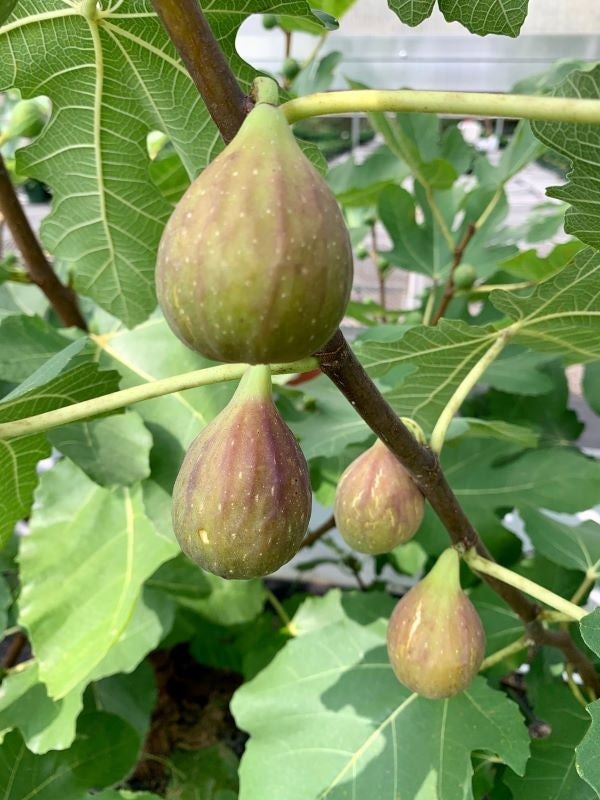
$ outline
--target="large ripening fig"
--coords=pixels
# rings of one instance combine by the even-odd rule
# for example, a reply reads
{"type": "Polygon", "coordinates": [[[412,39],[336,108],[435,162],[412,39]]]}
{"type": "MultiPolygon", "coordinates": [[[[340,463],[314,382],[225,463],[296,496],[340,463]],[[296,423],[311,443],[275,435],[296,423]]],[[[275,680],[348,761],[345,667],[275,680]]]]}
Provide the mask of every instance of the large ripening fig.
{"type": "Polygon", "coordinates": [[[485,648],[485,635],[481,621],[473,605],[460,587],[459,574],[459,555],[451,547],[441,555],[431,571],[398,602],[389,621],[387,639],[389,657],[394,671],[399,680],[411,690],[428,698],[446,698],[462,692],[477,674],[483,660],[485,648]]]}
{"type": "Polygon", "coordinates": [[[232,399],[223,411],[209,423],[191,445],[186,455],[175,483],[172,504],[173,525],[178,542],[186,555],[204,569],[226,578],[248,579],[271,573],[290,560],[300,547],[308,526],[312,499],[308,469],[305,459],[291,432],[280,417],[272,399],[269,367],[255,366],[246,371],[232,399]]]}
{"type": "Polygon", "coordinates": [[[164,230],[158,254],[156,281],[159,302],[171,328],[186,345],[207,357],[226,362],[268,363],[293,361],[311,355],[333,335],[344,314],[351,290],[353,261],[349,235],[333,193],[299,148],[281,109],[261,101],[250,112],[234,139],[191,185],[177,205],[164,230]]]}
{"type": "Polygon", "coordinates": [[[346,542],[357,551],[374,555],[388,552],[413,537],[421,524],[424,513],[424,498],[407,471],[393,454],[381,441],[377,440],[375,444],[351,463],[341,476],[336,490],[334,512],[337,527],[346,542]]]}

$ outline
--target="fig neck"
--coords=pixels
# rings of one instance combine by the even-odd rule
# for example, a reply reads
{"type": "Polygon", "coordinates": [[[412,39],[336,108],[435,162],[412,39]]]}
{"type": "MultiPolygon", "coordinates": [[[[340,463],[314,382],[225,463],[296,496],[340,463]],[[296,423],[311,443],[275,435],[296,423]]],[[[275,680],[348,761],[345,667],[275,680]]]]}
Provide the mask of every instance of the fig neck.
{"type": "Polygon", "coordinates": [[[460,575],[459,571],[460,559],[457,551],[453,548],[447,548],[439,557],[432,569],[423,580],[422,583],[426,583],[429,588],[433,588],[441,594],[448,593],[460,592],[460,575]]]}
{"type": "Polygon", "coordinates": [[[238,402],[250,399],[270,400],[272,397],[272,386],[270,368],[266,365],[254,365],[247,368],[241,379],[232,401],[238,402]]]}

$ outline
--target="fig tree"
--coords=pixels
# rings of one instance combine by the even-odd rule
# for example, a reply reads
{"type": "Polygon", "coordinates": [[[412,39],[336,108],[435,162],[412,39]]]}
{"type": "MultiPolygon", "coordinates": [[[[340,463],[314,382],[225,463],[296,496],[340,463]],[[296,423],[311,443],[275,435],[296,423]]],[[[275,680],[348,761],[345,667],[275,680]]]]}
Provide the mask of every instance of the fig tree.
{"type": "Polygon", "coordinates": [[[344,314],[351,290],[353,261],[349,235],[333,193],[299,148],[281,109],[260,101],[247,117],[235,138],[186,190],[165,227],[159,249],[156,277],[158,299],[170,327],[188,346],[206,356],[221,361],[259,363],[288,362],[309,356],[325,343],[336,330],[344,314]]]}
{"type": "Polygon", "coordinates": [[[400,599],[390,618],[387,635],[388,653],[392,667],[400,682],[416,693],[428,698],[446,698],[459,693],[467,687],[479,670],[485,652],[485,635],[481,621],[473,605],[460,587],[459,574],[459,556],[452,547],[443,552],[430,572],[400,599]]]}
{"type": "Polygon", "coordinates": [[[345,541],[356,551],[375,555],[388,552],[413,537],[421,524],[424,512],[424,498],[407,471],[388,448],[380,440],[351,463],[341,476],[336,490],[334,512],[337,527],[345,541]]]}
{"type": "Polygon", "coordinates": [[[226,578],[253,578],[271,573],[288,561],[298,551],[307,530],[311,509],[311,491],[307,463],[293,435],[281,418],[272,399],[269,367],[256,365],[246,371],[232,399],[223,411],[209,423],[191,445],[184,459],[173,489],[172,515],[175,534],[184,553],[202,568],[226,578]]]}

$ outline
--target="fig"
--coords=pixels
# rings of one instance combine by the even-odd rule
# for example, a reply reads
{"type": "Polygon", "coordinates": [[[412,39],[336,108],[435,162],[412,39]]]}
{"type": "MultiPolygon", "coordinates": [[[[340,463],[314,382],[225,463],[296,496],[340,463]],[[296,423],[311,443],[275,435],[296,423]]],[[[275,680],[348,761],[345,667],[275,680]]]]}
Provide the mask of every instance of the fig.
{"type": "Polygon", "coordinates": [[[226,362],[271,363],[298,360],[315,352],[333,335],[344,314],[351,290],[353,261],[349,234],[333,193],[299,148],[281,109],[261,101],[249,113],[234,139],[188,188],[165,227],[159,249],[156,278],[159,303],[171,328],[189,347],[210,358],[226,362]]]}
{"type": "Polygon", "coordinates": [[[187,451],[173,489],[172,516],[175,534],[184,553],[203,569],[226,578],[248,579],[269,574],[291,559],[300,548],[308,526],[312,497],[307,463],[293,435],[280,416],[272,400],[270,370],[265,366],[254,366],[246,371],[233,397],[225,409],[206,426],[187,451]]]}
{"type": "Polygon", "coordinates": [[[377,266],[380,272],[385,272],[389,268],[390,264],[389,260],[384,256],[379,256],[377,259],[377,266]]]}
{"type": "Polygon", "coordinates": [[[369,251],[365,245],[362,243],[356,247],[355,252],[356,258],[360,260],[365,260],[369,255],[369,251]]]}
{"type": "Polygon", "coordinates": [[[269,30],[273,29],[278,26],[277,16],[273,14],[264,14],[262,18],[262,24],[264,29],[269,30]]]}
{"type": "Polygon", "coordinates": [[[404,318],[404,324],[409,325],[416,325],[422,323],[423,317],[421,312],[417,310],[414,310],[407,313],[404,318]]]}
{"type": "Polygon", "coordinates": [[[481,621],[473,605],[460,587],[458,553],[452,547],[443,552],[429,573],[400,599],[390,618],[387,635],[388,652],[391,664],[399,681],[418,694],[431,699],[450,697],[463,691],[477,674],[483,660],[485,648],[485,635],[481,621]]]}
{"type": "Polygon", "coordinates": [[[455,268],[453,275],[453,282],[456,288],[464,290],[470,289],[473,285],[477,277],[476,269],[471,264],[461,264],[455,268]]]}
{"type": "Polygon", "coordinates": [[[295,59],[291,57],[287,57],[284,61],[282,67],[282,74],[288,81],[292,81],[299,73],[301,69],[299,62],[295,59]]]}
{"type": "Polygon", "coordinates": [[[334,514],[337,527],[347,544],[359,552],[375,555],[388,552],[413,537],[422,522],[424,511],[424,498],[408,472],[388,448],[380,440],[351,463],[341,476],[336,491],[334,506],[334,514]]]}
{"type": "Polygon", "coordinates": [[[33,138],[40,134],[46,122],[46,117],[43,105],[38,99],[28,99],[17,102],[12,108],[8,125],[3,135],[3,139],[7,140],[20,137],[33,138]]]}

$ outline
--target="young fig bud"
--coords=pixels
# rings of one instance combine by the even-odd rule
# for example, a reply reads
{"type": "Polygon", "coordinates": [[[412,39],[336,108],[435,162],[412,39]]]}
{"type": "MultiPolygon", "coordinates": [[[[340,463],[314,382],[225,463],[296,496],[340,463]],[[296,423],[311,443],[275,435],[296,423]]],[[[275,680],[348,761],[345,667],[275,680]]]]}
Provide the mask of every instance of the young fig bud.
{"type": "Polygon", "coordinates": [[[172,330],[191,348],[208,357],[225,362],[269,363],[294,361],[313,354],[334,334],[346,310],[352,282],[353,258],[348,231],[334,195],[300,149],[280,108],[260,100],[244,121],[237,135],[218,157],[193,182],[179,202],[165,228],[159,248],[156,277],[158,300],[172,330]]]}
{"type": "Polygon", "coordinates": [[[467,290],[472,287],[477,277],[476,269],[471,264],[460,264],[455,270],[453,274],[453,282],[455,287],[462,290],[467,290]]]}
{"type": "Polygon", "coordinates": [[[412,691],[430,699],[450,697],[463,691],[477,674],[483,660],[485,648],[485,635],[481,621],[473,605],[461,589],[459,579],[459,556],[453,548],[448,548],[438,559],[431,571],[398,602],[390,618],[387,635],[388,652],[391,664],[398,679],[412,691]]]}
{"type": "Polygon", "coordinates": [[[223,411],[209,423],[191,445],[184,459],[173,490],[172,513],[175,534],[184,553],[200,567],[223,577],[248,579],[269,574],[290,560],[300,547],[308,527],[312,499],[308,468],[298,444],[278,413],[271,396],[271,380],[268,366],[255,366],[246,371],[233,398],[223,411]]]}
{"type": "Polygon", "coordinates": [[[375,555],[388,552],[413,537],[422,522],[424,511],[424,498],[407,471],[379,439],[374,445],[351,463],[341,476],[336,490],[334,513],[337,527],[345,541],[356,551],[375,555]]]}

